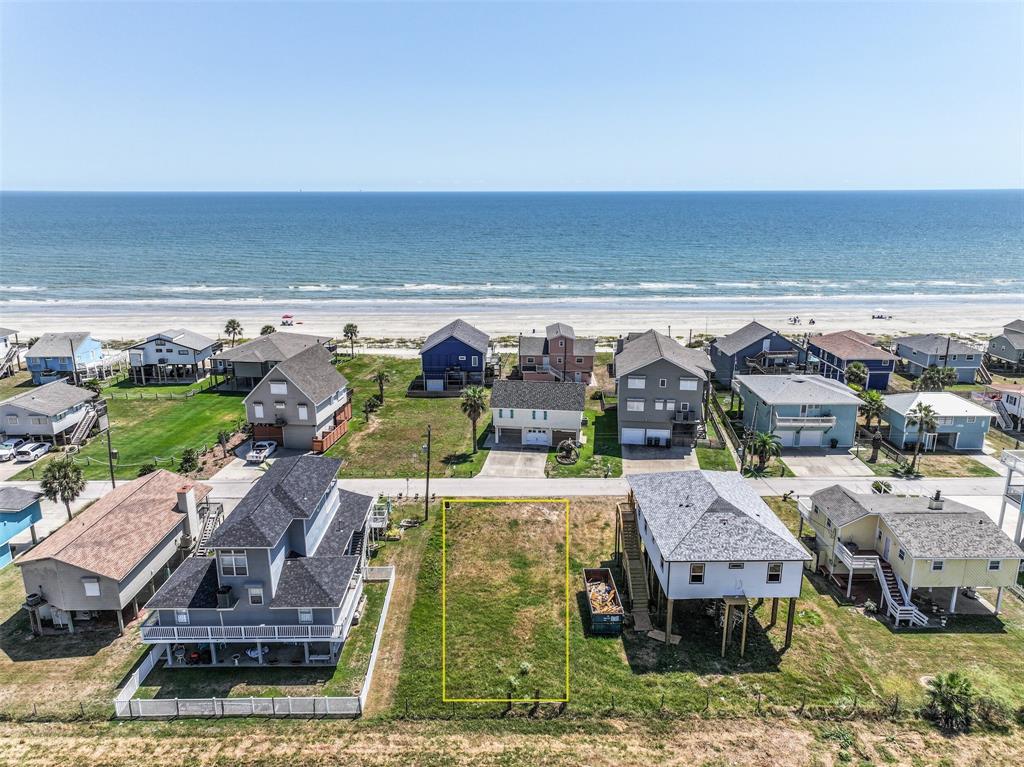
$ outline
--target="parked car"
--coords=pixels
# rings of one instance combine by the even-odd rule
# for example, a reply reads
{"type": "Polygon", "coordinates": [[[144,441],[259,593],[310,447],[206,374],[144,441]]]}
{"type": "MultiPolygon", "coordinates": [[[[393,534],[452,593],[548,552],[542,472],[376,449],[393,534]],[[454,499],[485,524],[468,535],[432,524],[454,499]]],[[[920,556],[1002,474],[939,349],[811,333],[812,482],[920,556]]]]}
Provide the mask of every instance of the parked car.
{"type": "Polygon", "coordinates": [[[15,460],[18,462],[30,462],[36,460],[51,450],[51,444],[44,442],[32,442],[24,445],[18,448],[15,454],[15,460]]]}
{"type": "Polygon", "coordinates": [[[7,461],[13,459],[18,448],[25,444],[26,440],[19,438],[10,438],[0,443],[0,462],[7,461]]]}
{"type": "Polygon", "coordinates": [[[261,463],[266,460],[276,451],[277,443],[271,440],[263,440],[254,443],[249,451],[246,455],[246,461],[252,463],[261,463]]]}

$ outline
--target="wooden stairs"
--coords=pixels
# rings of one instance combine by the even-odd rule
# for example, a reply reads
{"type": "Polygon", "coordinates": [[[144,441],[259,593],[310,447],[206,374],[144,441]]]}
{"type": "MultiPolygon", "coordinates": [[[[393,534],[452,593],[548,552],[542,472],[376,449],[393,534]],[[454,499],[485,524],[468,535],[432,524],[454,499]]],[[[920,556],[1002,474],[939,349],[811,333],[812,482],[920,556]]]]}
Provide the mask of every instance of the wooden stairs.
{"type": "Polygon", "coordinates": [[[642,557],[636,525],[635,511],[626,504],[619,507],[622,521],[623,569],[626,575],[631,601],[631,611],[634,621],[634,630],[646,632],[653,628],[650,618],[649,609],[650,595],[642,562],[642,557]]]}

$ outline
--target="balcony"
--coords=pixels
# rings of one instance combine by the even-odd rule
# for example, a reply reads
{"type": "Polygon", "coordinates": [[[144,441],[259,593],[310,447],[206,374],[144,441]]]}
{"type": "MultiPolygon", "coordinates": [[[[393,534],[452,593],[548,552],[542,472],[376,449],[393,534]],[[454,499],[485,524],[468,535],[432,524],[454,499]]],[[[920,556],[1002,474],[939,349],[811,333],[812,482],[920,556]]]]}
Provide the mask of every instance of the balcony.
{"type": "Polygon", "coordinates": [[[831,429],[836,425],[837,421],[836,417],[831,415],[809,416],[783,416],[775,415],[773,421],[773,428],[790,429],[801,429],[824,430],[831,429]]]}
{"type": "Polygon", "coordinates": [[[878,553],[872,550],[859,550],[856,546],[837,541],[835,547],[835,552],[839,560],[851,570],[858,570],[869,569],[874,570],[879,559],[878,553]]]}
{"type": "Polygon", "coordinates": [[[679,424],[695,424],[697,420],[696,415],[693,411],[676,411],[673,415],[673,422],[679,424]]]}

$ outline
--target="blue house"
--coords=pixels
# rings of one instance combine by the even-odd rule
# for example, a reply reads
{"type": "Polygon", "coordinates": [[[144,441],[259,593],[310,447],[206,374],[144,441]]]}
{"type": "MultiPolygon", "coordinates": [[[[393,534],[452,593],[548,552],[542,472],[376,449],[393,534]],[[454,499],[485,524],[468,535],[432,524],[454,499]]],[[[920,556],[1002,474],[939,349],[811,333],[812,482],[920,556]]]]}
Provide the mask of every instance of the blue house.
{"type": "Polygon", "coordinates": [[[489,338],[487,334],[462,320],[457,319],[428,336],[420,350],[422,368],[425,390],[429,392],[458,391],[470,384],[484,385],[489,338]]]}
{"type": "Polygon", "coordinates": [[[814,375],[737,375],[735,387],[741,399],[744,428],[753,431],[770,433],[778,437],[782,447],[831,447],[848,448],[854,444],[858,411],[861,400],[846,386],[834,380],[814,375]]]}
{"type": "Polygon", "coordinates": [[[896,355],[904,361],[910,374],[918,377],[929,367],[949,367],[957,370],[957,383],[972,384],[982,363],[983,352],[958,340],[935,334],[926,334],[897,339],[896,344],[896,355]]]}
{"type": "MultiPolygon", "coordinates": [[[[69,333],[47,333],[41,336],[25,355],[26,365],[31,374],[33,383],[37,385],[47,383],[63,378],[73,378],[77,374],[83,379],[105,377],[108,366],[105,362],[101,344],[86,332],[73,332],[69,333]]],[[[117,361],[112,359],[110,367],[117,361]]]]}
{"type": "Polygon", "coordinates": [[[795,371],[797,365],[806,361],[806,352],[799,345],[777,332],[753,320],[742,328],[711,343],[711,361],[715,368],[715,379],[724,386],[730,386],[734,376],[742,374],[775,372],[789,370],[795,371]]]}
{"type": "Polygon", "coordinates": [[[810,337],[807,342],[808,352],[820,359],[819,374],[846,384],[846,368],[854,362],[862,363],[869,373],[864,388],[883,391],[888,388],[890,375],[895,368],[896,356],[874,345],[874,340],[868,335],[850,330],[810,337]]]}
{"type": "Polygon", "coordinates": [[[34,525],[42,519],[40,501],[42,494],[15,487],[2,487],[0,491],[0,570],[14,560],[10,542],[14,537],[25,530],[30,528],[33,544],[37,541],[34,525]]]}
{"type": "Polygon", "coordinates": [[[985,436],[996,413],[951,392],[912,392],[885,396],[885,410],[881,418],[890,426],[888,440],[898,447],[912,450],[918,440],[922,439],[922,450],[981,451],[984,445],[985,436]],[[920,405],[930,406],[935,416],[935,425],[920,435],[918,424],[907,416],[920,405]]]}

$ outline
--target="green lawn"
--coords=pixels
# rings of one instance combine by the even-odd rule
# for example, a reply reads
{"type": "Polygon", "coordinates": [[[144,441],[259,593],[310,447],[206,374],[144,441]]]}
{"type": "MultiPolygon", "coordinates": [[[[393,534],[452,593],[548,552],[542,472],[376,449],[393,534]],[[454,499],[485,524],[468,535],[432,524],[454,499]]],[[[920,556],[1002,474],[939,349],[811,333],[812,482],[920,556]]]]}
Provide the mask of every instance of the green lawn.
{"type": "Polygon", "coordinates": [[[745,471],[745,476],[755,476],[765,478],[773,478],[794,477],[795,475],[781,457],[770,458],[763,472],[757,469],[757,460],[755,456],[752,461],[752,465],[748,460],[748,467],[745,471]]]}
{"type": "Polygon", "coordinates": [[[426,454],[421,448],[426,442],[427,425],[432,427],[431,476],[471,477],[481,469],[488,451],[482,449],[490,418],[487,412],[478,424],[478,453],[473,454],[469,419],[460,411],[460,398],[406,398],[405,393],[409,383],[420,371],[419,358],[409,359],[377,355],[359,355],[352,359],[345,359],[337,365],[354,390],[353,416],[348,433],[326,453],[345,462],[339,475],[355,477],[424,477],[426,473],[426,454]],[[371,379],[380,368],[388,371],[393,379],[385,388],[384,406],[367,421],[362,412],[363,402],[378,393],[378,385],[371,379]]]}
{"type": "MultiPolygon", "coordinates": [[[[677,603],[675,630],[684,637],[678,646],[668,646],[629,631],[618,639],[589,636],[583,626],[581,569],[610,560],[613,547],[614,499],[572,498],[570,560],[572,593],[570,623],[570,713],[603,717],[612,713],[648,717],[662,704],[673,712],[701,712],[709,703],[712,713],[748,714],[754,709],[756,693],[763,693],[765,705],[849,705],[854,694],[862,706],[888,701],[898,693],[903,707],[919,706],[925,696],[920,678],[956,669],[966,672],[980,688],[1020,706],[1024,701],[1024,681],[1019,672],[1024,643],[1024,604],[1008,594],[1001,618],[959,618],[947,631],[894,631],[877,620],[838,603],[819,580],[805,578],[798,609],[792,648],[783,651],[785,603],[781,604],[779,625],[768,630],[769,604],[754,608],[746,657],[741,660],[734,648],[724,660],[719,657],[720,630],[699,608],[677,603]]],[[[405,640],[405,652],[392,705],[394,714],[402,714],[407,701],[411,716],[447,717],[453,709],[441,703],[440,668],[440,528],[434,522],[419,576],[405,640]]],[[[520,599],[518,588],[493,589],[491,601],[480,611],[480,637],[496,639],[509,658],[544,651],[553,665],[561,648],[538,643],[523,646],[516,631],[493,633],[520,599]]],[[[794,503],[775,498],[769,502],[792,528],[798,521],[794,503]]],[[[501,709],[501,705],[468,704],[457,707],[460,716],[489,715],[501,709]]],[[[474,682],[483,687],[500,669],[481,665],[474,682]]],[[[529,552],[494,551],[498,563],[529,552]]]]}
{"type": "Polygon", "coordinates": [[[579,460],[573,465],[562,465],[557,462],[554,450],[549,454],[546,469],[547,477],[620,477],[622,472],[621,447],[618,441],[617,418],[615,410],[602,411],[598,400],[588,400],[586,413],[588,424],[584,430],[586,441],[580,450],[579,460]]]}
{"type": "MultiPolygon", "coordinates": [[[[118,452],[115,473],[118,478],[134,478],[143,464],[154,461],[164,468],[175,469],[185,448],[201,448],[217,445],[217,435],[221,430],[236,431],[244,422],[243,394],[203,391],[189,398],[169,398],[171,393],[180,394],[188,390],[188,386],[155,386],[139,387],[123,383],[104,391],[108,399],[112,445],[118,452]]],[[[102,479],[108,476],[106,437],[102,436],[92,438],[77,455],[88,479],[102,479]]],[[[38,476],[46,458],[17,475],[16,479],[29,479],[38,476]]]]}
{"type": "MultiPolygon", "coordinates": [[[[732,455],[728,448],[715,449],[697,446],[696,450],[697,458],[701,469],[716,471],[735,471],[737,467],[732,455]]],[[[719,431],[717,421],[709,412],[705,422],[708,439],[724,442],[724,438],[719,431]]]]}
{"type": "MultiPolygon", "coordinates": [[[[964,477],[992,477],[999,476],[998,472],[979,462],[969,455],[959,454],[946,454],[922,453],[918,458],[917,470],[922,476],[943,478],[964,477]]],[[[879,476],[892,477],[899,465],[889,459],[881,452],[878,461],[874,463],[863,462],[873,473],[879,476]]],[[[909,463],[913,453],[904,453],[905,458],[909,463]]]]}
{"type": "Polygon", "coordinates": [[[18,394],[23,393],[33,388],[30,378],[30,374],[26,370],[4,378],[0,378],[0,402],[18,394]]]}
{"type": "Polygon", "coordinates": [[[994,449],[996,458],[1001,456],[1003,450],[1015,450],[1024,449],[1024,441],[1005,432],[995,426],[989,429],[986,439],[990,447],[994,449]]]}

